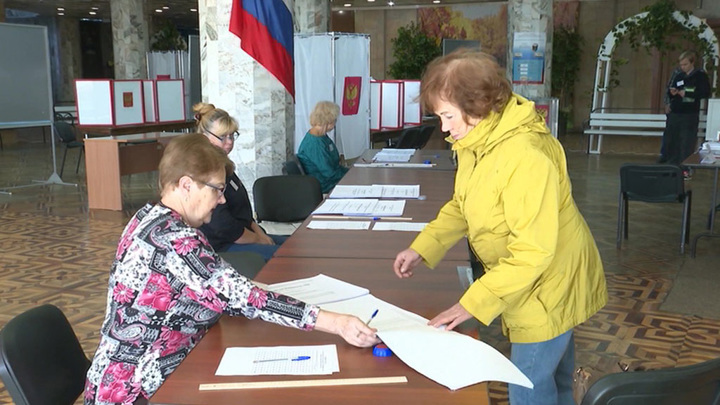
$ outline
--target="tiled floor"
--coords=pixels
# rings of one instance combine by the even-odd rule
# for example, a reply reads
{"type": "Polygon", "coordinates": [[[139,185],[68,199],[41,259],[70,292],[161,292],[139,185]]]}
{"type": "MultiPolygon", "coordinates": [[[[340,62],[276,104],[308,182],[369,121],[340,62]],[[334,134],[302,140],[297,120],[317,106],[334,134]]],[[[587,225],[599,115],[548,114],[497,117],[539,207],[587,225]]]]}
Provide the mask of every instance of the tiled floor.
{"type": "MultiPolygon", "coordinates": [[[[612,155],[588,156],[581,152],[568,152],[569,171],[573,180],[574,196],[596,239],[605,265],[611,302],[592,319],[576,329],[577,363],[597,375],[619,371],[617,361],[648,368],[670,367],[690,364],[720,356],[720,303],[715,303],[714,275],[720,255],[720,240],[701,240],[696,259],[679,253],[681,204],[632,204],[630,208],[630,238],[619,251],[615,246],[617,211],[618,167],[625,161],[653,162],[651,156],[612,155]],[[698,290],[672,290],[677,283],[703,279],[698,290]],[[673,294],[673,312],[662,309],[667,297],[673,294]],[[701,317],[689,304],[699,300],[703,302],[701,317]]],[[[77,150],[69,150],[64,180],[78,185],[37,186],[15,189],[12,195],[0,194],[0,326],[22,311],[43,303],[52,303],[60,307],[68,316],[88,355],[92,355],[98,340],[98,332],[104,311],[107,276],[118,238],[129,215],[146,201],[155,198],[156,175],[135,175],[122,179],[126,212],[88,211],[83,167],[78,176],[73,172],[77,150]]],[[[5,150],[0,152],[0,188],[30,184],[33,180],[49,178],[52,171],[50,147],[35,134],[28,134],[15,142],[5,141],[5,150]]],[[[709,207],[711,173],[698,171],[687,185],[694,189],[691,235],[703,230],[709,207]]],[[[480,337],[506,353],[509,346],[495,326],[481,329],[480,337]]],[[[504,384],[490,383],[493,404],[507,403],[504,384]]],[[[576,135],[565,140],[569,150],[583,141],[576,135]]],[[[0,404],[12,402],[0,384],[0,404]]],[[[58,147],[58,165],[64,150],[58,147]]]]}

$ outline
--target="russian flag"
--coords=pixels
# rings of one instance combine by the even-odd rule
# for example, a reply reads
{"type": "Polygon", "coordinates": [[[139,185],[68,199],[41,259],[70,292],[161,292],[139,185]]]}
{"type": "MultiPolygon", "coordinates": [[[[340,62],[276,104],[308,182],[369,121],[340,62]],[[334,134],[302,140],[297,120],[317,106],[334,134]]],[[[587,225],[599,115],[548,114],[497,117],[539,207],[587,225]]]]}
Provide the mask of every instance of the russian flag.
{"type": "Polygon", "coordinates": [[[292,13],[283,0],[233,0],[229,30],[241,39],[241,48],[263,66],[280,81],[294,99],[293,36],[293,24],[292,13]]]}

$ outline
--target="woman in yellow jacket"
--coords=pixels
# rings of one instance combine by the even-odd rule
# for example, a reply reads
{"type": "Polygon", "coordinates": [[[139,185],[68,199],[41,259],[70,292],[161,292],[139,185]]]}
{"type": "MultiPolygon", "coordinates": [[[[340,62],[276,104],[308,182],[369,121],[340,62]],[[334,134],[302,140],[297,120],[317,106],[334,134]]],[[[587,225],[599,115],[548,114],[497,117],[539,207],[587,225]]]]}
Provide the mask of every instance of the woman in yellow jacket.
{"type": "Polygon", "coordinates": [[[433,269],[449,249],[466,235],[474,252],[485,268],[485,274],[475,281],[456,304],[429,321],[432,326],[446,325],[449,330],[472,317],[487,325],[501,314],[503,330],[512,343],[511,361],[534,383],[534,390],[510,384],[510,405],[574,404],[572,394],[572,374],[574,367],[573,327],[585,321],[606,304],[607,294],[601,259],[591,233],[572,197],[564,152],[559,142],[549,133],[541,116],[536,113],[533,103],[511,92],[504,70],[489,56],[480,52],[460,51],[435,60],[428,67],[422,79],[420,99],[426,111],[433,111],[439,118],[458,159],[454,196],[418,236],[408,249],[398,253],[393,269],[400,278],[411,277],[413,270],[422,260],[433,269]]]}

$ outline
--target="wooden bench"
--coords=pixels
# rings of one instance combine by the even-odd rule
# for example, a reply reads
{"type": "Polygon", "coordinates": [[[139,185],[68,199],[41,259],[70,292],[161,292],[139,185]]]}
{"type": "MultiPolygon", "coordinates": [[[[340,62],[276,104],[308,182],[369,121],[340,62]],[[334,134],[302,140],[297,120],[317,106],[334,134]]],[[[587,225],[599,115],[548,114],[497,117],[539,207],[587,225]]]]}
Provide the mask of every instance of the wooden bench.
{"type": "MultiPolygon", "coordinates": [[[[588,128],[583,131],[588,137],[588,147],[587,152],[591,154],[601,154],[602,140],[604,135],[623,136],[662,136],[665,128],[666,118],[666,114],[643,114],[621,113],[591,113],[588,128]]],[[[699,123],[698,136],[704,138],[707,118],[706,113],[701,113],[699,123]]]]}

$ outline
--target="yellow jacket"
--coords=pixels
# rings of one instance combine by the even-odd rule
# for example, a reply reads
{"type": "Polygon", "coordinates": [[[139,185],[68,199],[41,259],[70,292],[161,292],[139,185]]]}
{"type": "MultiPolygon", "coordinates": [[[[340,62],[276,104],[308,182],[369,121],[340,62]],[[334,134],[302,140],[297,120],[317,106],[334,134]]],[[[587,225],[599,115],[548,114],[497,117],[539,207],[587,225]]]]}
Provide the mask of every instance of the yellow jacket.
{"type": "Polygon", "coordinates": [[[534,103],[514,94],[501,114],[491,113],[462,139],[455,141],[452,147],[459,157],[453,199],[442,208],[435,220],[428,224],[411,245],[431,268],[435,267],[450,247],[466,235],[476,255],[484,265],[486,273],[472,284],[460,300],[460,304],[477,319],[486,325],[502,313],[503,331],[513,343],[541,342],[556,337],[586,320],[607,303],[607,292],[601,259],[590,231],[572,198],[564,151],[559,143],[547,130],[542,118],[535,112],[534,103]]]}

